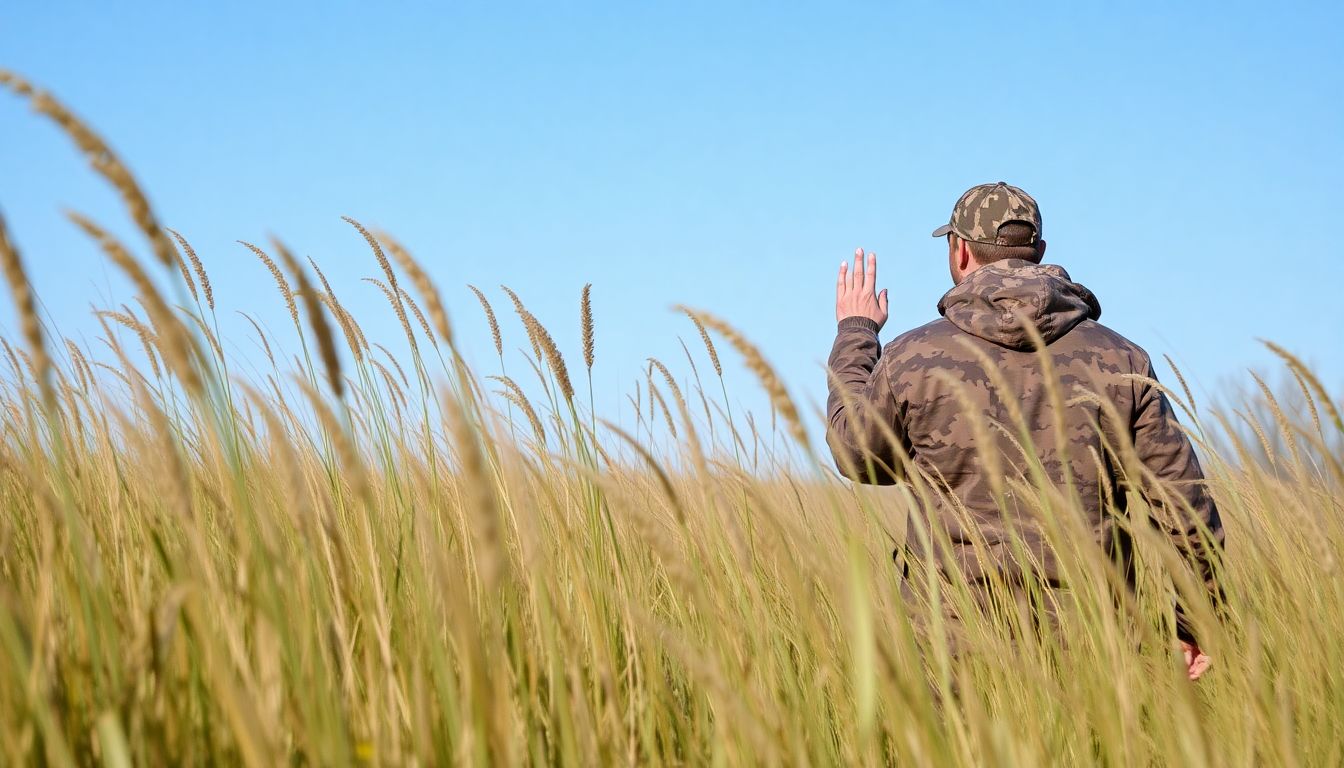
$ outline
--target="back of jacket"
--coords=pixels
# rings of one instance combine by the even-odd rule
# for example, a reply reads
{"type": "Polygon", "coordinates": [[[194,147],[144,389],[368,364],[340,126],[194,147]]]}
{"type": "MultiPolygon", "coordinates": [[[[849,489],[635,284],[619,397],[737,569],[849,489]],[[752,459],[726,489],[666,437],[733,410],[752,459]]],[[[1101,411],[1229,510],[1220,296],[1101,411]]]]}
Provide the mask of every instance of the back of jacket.
{"type": "Polygon", "coordinates": [[[930,511],[950,534],[961,567],[969,578],[984,577],[985,564],[1012,578],[1022,568],[1008,552],[1008,528],[1015,528],[1032,549],[1045,578],[1054,578],[1054,557],[1042,547],[1036,517],[1016,503],[1034,470],[1062,493],[1071,487],[1080,513],[1100,543],[1110,542],[1115,512],[1124,512],[1126,489],[1138,491],[1166,514],[1156,515],[1211,588],[1212,573],[1197,530],[1201,524],[1221,538],[1221,526],[1192,445],[1181,430],[1167,398],[1151,383],[1155,378],[1150,358],[1140,347],[1099,323],[1100,307],[1094,295],[1057,266],[1010,259],[978,268],[939,301],[940,319],[906,333],[880,348],[876,323],[864,317],[842,319],[828,364],[832,372],[828,410],[828,441],[841,473],[860,482],[894,483],[906,478],[912,468],[965,507],[964,515],[945,502],[930,511]],[[1146,472],[1120,471],[1127,443],[1146,472]],[[1024,424],[1031,445],[1025,445],[1020,424],[1024,424]]]}

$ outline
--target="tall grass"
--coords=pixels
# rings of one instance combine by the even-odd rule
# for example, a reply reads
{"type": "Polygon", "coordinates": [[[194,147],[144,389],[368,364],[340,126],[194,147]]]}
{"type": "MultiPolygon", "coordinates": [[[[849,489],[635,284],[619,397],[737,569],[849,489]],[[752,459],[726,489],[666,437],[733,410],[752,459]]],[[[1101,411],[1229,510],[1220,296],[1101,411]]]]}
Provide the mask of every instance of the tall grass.
{"type": "MultiPolygon", "coordinates": [[[[1166,617],[1172,593],[1197,591],[1166,542],[1135,524],[1142,554],[1137,592],[1116,606],[1113,568],[1071,520],[1067,495],[1028,479],[1016,496],[1032,496],[1071,579],[1059,599],[1065,632],[1036,639],[1013,619],[969,612],[966,586],[913,568],[932,605],[906,599],[890,551],[933,490],[926,481],[884,490],[849,485],[812,452],[803,419],[761,351],[712,314],[688,309],[717,383],[654,360],[627,429],[599,419],[574,393],[563,351],[518,295],[508,291],[532,347],[527,374],[477,374],[457,351],[446,304],[405,247],[348,219],[365,241],[411,353],[400,361],[361,328],[319,271],[317,283],[280,243],[255,251],[274,274],[304,353],[288,362],[254,322],[270,366],[245,379],[219,342],[208,265],[179,234],[165,237],[143,193],[98,137],[50,96],[5,73],[0,82],[56,121],[120,191],[163,272],[194,298],[187,307],[165,300],[132,252],[84,216],[74,220],[132,280],[146,315],[110,307],[96,345],[55,337],[39,322],[20,254],[0,221],[0,253],[24,337],[3,343],[9,368],[0,389],[0,764],[416,764],[1040,764],[1339,765],[1344,758],[1344,581],[1338,572],[1344,541],[1340,406],[1304,364],[1276,346],[1293,388],[1226,409],[1198,411],[1188,392],[1173,393],[1198,444],[1227,528],[1225,616],[1198,609],[1193,617],[1216,666],[1196,685],[1184,680],[1166,617]],[[751,414],[732,414],[712,333],[745,358],[781,419],[776,433],[762,434],[751,414]],[[966,615],[956,655],[949,652],[948,608],[966,615]],[[125,350],[117,326],[129,328],[141,353],[125,350]]],[[[584,367],[603,364],[590,292],[581,299],[584,367]]],[[[484,291],[476,291],[502,359],[499,325],[484,291]]]]}

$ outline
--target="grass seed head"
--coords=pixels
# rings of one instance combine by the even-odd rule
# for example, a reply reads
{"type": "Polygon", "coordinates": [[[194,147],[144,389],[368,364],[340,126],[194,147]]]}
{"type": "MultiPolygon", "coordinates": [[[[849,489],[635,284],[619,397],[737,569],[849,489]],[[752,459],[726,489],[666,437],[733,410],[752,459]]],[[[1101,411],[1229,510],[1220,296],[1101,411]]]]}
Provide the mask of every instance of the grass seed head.
{"type": "MultiPolygon", "coordinates": [[[[301,266],[284,245],[276,239],[272,239],[272,245],[294,277],[298,287],[298,292],[303,298],[312,331],[319,348],[320,355],[327,373],[329,385],[336,396],[340,399],[344,394],[344,380],[341,373],[341,367],[334,340],[322,308],[322,302],[312,288],[301,266]]],[[[253,249],[260,253],[259,249],[253,249]]]]}
{"type": "Polygon", "coordinates": [[[473,285],[467,285],[476,296],[484,311],[490,330],[493,342],[497,355],[502,356],[502,337],[497,319],[493,310],[489,302],[481,290],[473,285]]]}
{"type": "Polygon", "coordinates": [[[583,288],[581,300],[581,328],[584,359],[587,369],[591,371],[594,360],[594,324],[590,296],[592,284],[588,283],[583,288]]]}
{"type": "Polygon", "coordinates": [[[409,293],[403,287],[398,290],[402,299],[411,310],[412,314],[416,319],[426,337],[433,345],[437,346],[437,342],[435,334],[431,328],[420,308],[409,293]]]}
{"type": "Polygon", "coordinates": [[[515,296],[519,310],[530,337],[544,354],[547,363],[556,379],[559,388],[566,401],[572,401],[574,397],[574,391],[567,368],[555,342],[547,330],[534,315],[525,309],[515,296]]]}
{"type": "Polygon", "coordinates": [[[713,342],[700,318],[692,311],[686,308],[682,308],[682,311],[689,317],[696,327],[711,361],[713,367],[717,376],[722,376],[722,370],[717,351],[713,342]]]}
{"type": "MultiPolygon", "coordinates": [[[[429,316],[443,341],[451,347],[454,343],[452,328],[440,294],[428,275],[420,265],[398,241],[385,232],[378,232],[378,238],[392,254],[394,259],[408,275],[429,311],[429,316]]],[[[418,309],[411,305],[423,324],[424,320],[418,309]]],[[[434,336],[426,329],[426,334],[432,341],[434,336]]]]}
{"type": "Polygon", "coordinates": [[[239,240],[238,242],[252,251],[263,263],[271,274],[279,289],[289,314],[295,326],[299,327],[299,316],[293,292],[288,281],[278,266],[267,253],[258,247],[248,242],[239,240]]]}
{"type": "MultiPolygon", "coordinates": [[[[214,297],[210,281],[201,261],[193,247],[189,243],[180,233],[170,228],[165,228],[174,237],[190,262],[199,282],[206,301],[207,307],[213,311],[215,307],[214,297]]],[[[193,297],[196,292],[193,288],[193,297]]]]}

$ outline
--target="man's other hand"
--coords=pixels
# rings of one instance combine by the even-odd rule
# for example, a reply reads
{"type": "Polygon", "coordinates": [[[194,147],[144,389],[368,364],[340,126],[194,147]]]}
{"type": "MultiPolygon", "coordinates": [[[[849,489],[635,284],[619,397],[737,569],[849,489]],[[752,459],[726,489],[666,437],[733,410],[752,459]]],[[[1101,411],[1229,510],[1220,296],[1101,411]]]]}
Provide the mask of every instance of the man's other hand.
{"type": "Polygon", "coordinates": [[[842,261],[837,282],[836,321],[849,317],[859,316],[874,320],[880,330],[888,318],[888,307],[887,290],[883,289],[880,294],[876,292],[876,282],[877,270],[875,253],[870,252],[865,255],[863,249],[855,250],[853,271],[849,269],[848,261],[842,261]]]}
{"type": "Polygon", "coordinates": [[[1183,654],[1183,659],[1189,679],[1193,681],[1199,679],[1211,665],[1211,658],[1201,650],[1199,646],[1185,641],[1180,642],[1183,654]]]}

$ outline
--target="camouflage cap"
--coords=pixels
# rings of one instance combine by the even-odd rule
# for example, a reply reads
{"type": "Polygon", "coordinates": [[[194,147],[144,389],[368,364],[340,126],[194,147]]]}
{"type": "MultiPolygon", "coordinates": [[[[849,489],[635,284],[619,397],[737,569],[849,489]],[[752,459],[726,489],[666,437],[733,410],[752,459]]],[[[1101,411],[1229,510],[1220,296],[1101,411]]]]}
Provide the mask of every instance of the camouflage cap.
{"type": "Polygon", "coordinates": [[[1016,221],[1031,225],[1035,231],[1030,242],[1034,244],[1041,234],[1041,215],[1036,201],[1023,190],[1000,181],[992,184],[984,184],[973,187],[963,194],[954,207],[949,223],[933,231],[932,236],[939,238],[953,232],[965,240],[988,244],[1007,244],[998,242],[998,230],[1003,224],[1016,221]]]}

